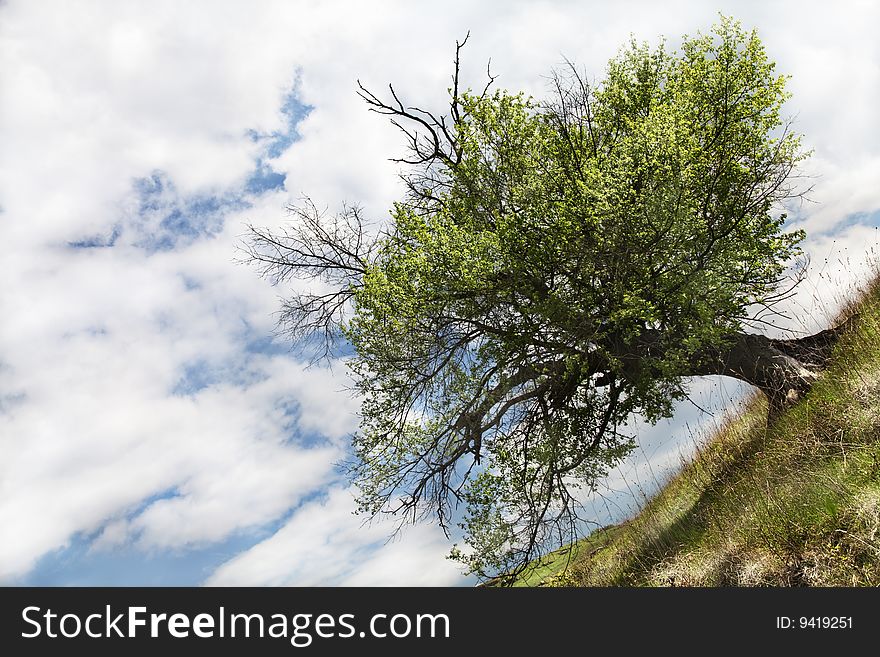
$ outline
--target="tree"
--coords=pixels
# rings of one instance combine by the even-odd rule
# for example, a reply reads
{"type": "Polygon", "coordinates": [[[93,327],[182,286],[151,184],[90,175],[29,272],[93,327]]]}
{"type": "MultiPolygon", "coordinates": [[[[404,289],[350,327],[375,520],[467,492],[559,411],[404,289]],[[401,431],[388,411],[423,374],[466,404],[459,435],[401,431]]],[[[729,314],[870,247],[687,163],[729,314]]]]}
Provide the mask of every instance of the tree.
{"type": "Polygon", "coordinates": [[[809,388],[826,361],[839,329],[800,339],[775,339],[746,330],[761,328],[786,294],[803,233],[786,231],[783,203],[797,196],[795,168],[807,156],[781,112],[787,94],[756,33],[724,17],[708,35],[685,38],[679,53],[632,42],[609,63],[605,80],[593,86],[574,66],[554,76],[551,101],[540,103],[521,94],[490,90],[494,77],[479,94],[459,89],[459,43],[447,115],[405,105],[391,85],[387,101],[357,84],[370,110],[388,116],[408,140],[404,197],[392,207],[388,224],[378,230],[367,225],[355,205],[329,217],[308,200],[291,208],[295,221],[278,234],[251,227],[247,253],[275,283],[292,277],[314,280],[316,288],[285,301],[280,324],[291,336],[327,355],[341,338],[354,348],[348,364],[363,404],[351,471],[365,513],[391,512],[410,520],[434,513],[445,530],[461,503],[467,550],[453,552],[477,574],[515,573],[544,551],[572,539],[579,532],[577,489],[591,489],[634,445],[625,423],[635,412],[652,422],[671,414],[674,402],[686,396],[689,376],[719,374],[749,382],[766,393],[773,412],[797,401],[809,388]]]}

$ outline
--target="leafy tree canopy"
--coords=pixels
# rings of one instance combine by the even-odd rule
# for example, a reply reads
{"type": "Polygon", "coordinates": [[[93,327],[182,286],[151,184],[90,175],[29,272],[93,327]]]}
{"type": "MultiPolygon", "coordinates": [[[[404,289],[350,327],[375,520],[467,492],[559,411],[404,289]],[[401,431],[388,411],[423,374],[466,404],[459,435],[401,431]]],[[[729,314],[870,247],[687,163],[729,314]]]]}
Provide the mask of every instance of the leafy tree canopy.
{"type": "Polygon", "coordinates": [[[372,514],[389,511],[413,518],[434,514],[445,528],[459,516],[468,547],[453,553],[477,574],[510,573],[578,533],[578,500],[635,446],[624,425],[634,412],[653,422],[671,414],[674,402],[686,395],[686,377],[716,371],[715,362],[762,308],[771,308],[803,234],[786,232],[780,202],[793,196],[792,173],[805,154],[781,113],[787,92],[756,34],[723,17],[710,33],[684,39],[679,52],[632,42],[610,61],[603,81],[593,85],[573,67],[555,76],[550,100],[543,102],[506,91],[459,91],[458,51],[448,114],[441,116],[402,104],[393,87],[386,102],[361,86],[361,94],[373,110],[390,116],[407,137],[406,195],[392,207],[390,222],[377,234],[366,227],[356,206],[328,218],[308,202],[292,208],[297,220],[279,235],[252,228],[250,254],[273,278],[315,278],[323,284],[284,303],[282,324],[298,340],[321,330],[327,341],[343,336],[355,349],[348,363],[363,402],[351,469],[362,511],[372,514]]]}

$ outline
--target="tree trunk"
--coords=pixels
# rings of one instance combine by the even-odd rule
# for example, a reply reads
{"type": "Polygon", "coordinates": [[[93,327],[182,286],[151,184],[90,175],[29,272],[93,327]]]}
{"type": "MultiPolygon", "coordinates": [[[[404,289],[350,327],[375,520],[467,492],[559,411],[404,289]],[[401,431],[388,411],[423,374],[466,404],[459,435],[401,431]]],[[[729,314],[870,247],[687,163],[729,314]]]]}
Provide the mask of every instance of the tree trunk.
{"type": "Polygon", "coordinates": [[[854,317],[835,327],[801,339],[773,339],[762,335],[742,333],[735,334],[725,347],[708,350],[696,362],[692,375],[726,375],[745,381],[761,389],[768,397],[771,416],[776,414],[799,400],[810,388],[828,362],[833,348],[843,331],[849,327],[854,317]]]}

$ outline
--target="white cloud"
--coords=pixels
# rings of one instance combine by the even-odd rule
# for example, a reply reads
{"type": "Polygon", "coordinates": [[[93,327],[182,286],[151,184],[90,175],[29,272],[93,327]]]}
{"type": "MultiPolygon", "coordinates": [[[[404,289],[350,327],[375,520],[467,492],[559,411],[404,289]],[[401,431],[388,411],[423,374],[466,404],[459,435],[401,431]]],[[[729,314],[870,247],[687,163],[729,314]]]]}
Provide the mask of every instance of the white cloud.
{"type": "Polygon", "coordinates": [[[219,567],[205,583],[210,586],[239,586],[243,585],[276,586],[302,585],[385,586],[393,584],[415,586],[460,584],[461,574],[457,567],[443,559],[450,546],[439,529],[421,526],[411,528],[395,541],[386,543],[393,526],[388,523],[361,524],[352,514],[355,510],[349,490],[334,488],[329,491],[325,499],[311,502],[298,510],[290,521],[269,538],[219,567]]]}
{"type": "Polygon", "coordinates": [[[782,324],[799,334],[808,334],[827,327],[835,320],[844,304],[858,295],[868,282],[877,275],[880,255],[880,231],[876,225],[866,225],[857,223],[838,230],[831,234],[821,234],[806,240],[805,249],[812,256],[806,280],[796,289],[796,295],[786,303],[788,319],[782,324]]]}
{"type": "MultiPolygon", "coordinates": [[[[384,119],[368,112],[355,93],[357,77],[379,93],[390,80],[408,101],[429,107],[443,107],[455,40],[473,32],[463,60],[465,78],[479,85],[489,56],[502,86],[543,94],[546,73],[568,56],[600,78],[605,62],[630,35],[651,40],[704,28],[714,20],[716,8],[703,3],[451,2],[432,12],[415,3],[170,2],[12,2],[0,5],[0,241],[2,245],[0,306],[0,525],[13,540],[0,541],[0,579],[23,576],[42,556],[68,545],[76,535],[99,536],[94,549],[177,549],[205,545],[294,514],[274,535],[220,567],[211,583],[455,583],[454,568],[441,558],[449,548],[434,528],[418,527],[384,546],[385,526],[362,529],[333,468],[357,419],[342,370],[307,369],[284,352],[253,353],[251,342],[271,332],[277,292],[232,260],[242,224],[279,225],[285,202],[303,193],[332,208],[344,200],[362,202],[371,216],[382,219],[400,187],[388,157],[401,154],[402,139],[384,119]],[[157,230],[162,214],[143,224],[135,182],[159,172],[174,185],[171,201],[241,188],[265,145],[248,136],[286,131],[283,102],[297,78],[299,99],[315,108],[298,127],[302,139],[271,162],[275,170],[287,175],[287,189],[265,194],[245,210],[229,208],[217,233],[155,254],[137,247],[146,230],[157,230]],[[69,249],[66,243],[111,234],[121,231],[113,248],[69,249]],[[301,502],[312,494],[330,491],[323,501],[301,502]],[[188,371],[196,378],[190,391],[181,381],[188,371]]],[[[792,74],[790,110],[816,153],[809,172],[821,176],[797,219],[815,236],[806,244],[819,268],[798,300],[798,317],[816,317],[812,294],[833,297],[865,271],[864,254],[876,241],[871,228],[841,225],[850,214],[880,209],[880,136],[875,129],[880,55],[873,30],[880,20],[876,4],[722,2],[719,8],[758,28],[781,71],[792,74]]]]}

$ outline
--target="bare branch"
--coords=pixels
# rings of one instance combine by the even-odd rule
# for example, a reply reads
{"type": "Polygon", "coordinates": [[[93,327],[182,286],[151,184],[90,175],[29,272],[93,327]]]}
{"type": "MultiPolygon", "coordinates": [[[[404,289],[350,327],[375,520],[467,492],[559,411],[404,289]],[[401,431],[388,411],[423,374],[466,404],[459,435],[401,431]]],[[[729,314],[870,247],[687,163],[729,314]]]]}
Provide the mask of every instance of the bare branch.
{"type": "Polygon", "coordinates": [[[260,274],[275,286],[294,280],[310,283],[311,287],[284,299],[277,322],[279,332],[289,338],[298,349],[313,354],[313,361],[329,358],[337,347],[350,301],[361,286],[363,277],[374,256],[378,235],[370,235],[358,206],[344,206],[340,213],[328,217],[326,211],[320,211],[309,198],[304,198],[299,205],[287,206],[291,222],[275,232],[249,225],[240,250],[245,254],[244,261],[256,266],[260,274]]]}

